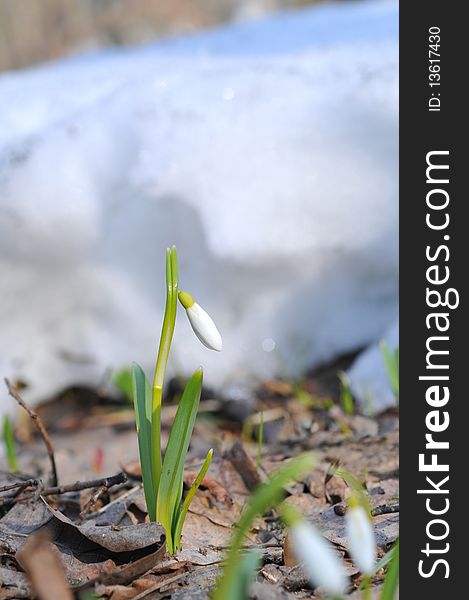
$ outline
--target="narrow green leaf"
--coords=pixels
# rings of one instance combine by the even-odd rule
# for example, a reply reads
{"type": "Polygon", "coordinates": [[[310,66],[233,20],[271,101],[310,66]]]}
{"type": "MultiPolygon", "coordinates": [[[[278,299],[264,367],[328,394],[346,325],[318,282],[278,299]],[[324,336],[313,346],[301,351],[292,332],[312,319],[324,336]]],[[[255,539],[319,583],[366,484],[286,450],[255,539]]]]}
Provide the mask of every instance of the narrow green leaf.
{"type": "Polygon", "coordinates": [[[246,535],[250,529],[255,518],[258,514],[262,514],[269,508],[279,503],[286,493],[284,488],[289,482],[298,478],[314,468],[316,461],[315,456],[309,453],[296,458],[277,471],[269,482],[261,485],[253,493],[248,505],[241,516],[240,520],[232,538],[224,572],[218,583],[213,600],[239,600],[230,594],[234,586],[234,582],[238,576],[239,562],[239,553],[246,535]]]}
{"type": "Polygon", "coordinates": [[[244,556],[240,557],[240,560],[237,575],[229,592],[229,596],[225,600],[245,600],[250,597],[249,592],[249,587],[260,567],[260,551],[256,548],[248,550],[244,556]]]}
{"type": "MultiPolygon", "coordinates": [[[[372,577],[377,574],[379,570],[380,570],[387,566],[392,560],[395,554],[397,548],[397,544],[395,544],[375,565],[370,575],[372,577]]],[[[358,588],[358,590],[363,590],[365,587],[368,580],[364,579],[358,588]]]]}
{"type": "Polygon", "coordinates": [[[206,456],[205,460],[196,478],[190,488],[179,512],[176,521],[175,529],[173,535],[175,548],[180,549],[182,548],[180,543],[183,525],[189,508],[193,498],[196,492],[204,478],[207,472],[211,462],[213,454],[213,449],[210,449],[206,456]]]}
{"type": "Polygon", "coordinates": [[[3,419],[3,436],[8,464],[11,471],[16,472],[18,471],[18,467],[17,463],[15,443],[13,429],[8,415],[5,415],[3,419]]]}
{"type": "Polygon", "coordinates": [[[259,414],[258,442],[256,466],[258,470],[260,467],[262,455],[263,444],[264,422],[264,412],[262,409],[259,414]]]}
{"type": "Polygon", "coordinates": [[[340,381],[340,401],[342,408],[347,415],[352,416],[354,415],[355,410],[352,392],[351,391],[349,378],[345,372],[339,370],[338,377],[340,381]]]}
{"type": "Polygon", "coordinates": [[[385,341],[381,341],[380,345],[383,358],[387,372],[390,384],[397,401],[399,401],[399,347],[396,348],[393,354],[389,349],[385,341]]]}
{"type": "Polygon", "coordinates": [[[386,575],[382,592],[379,600],[395,600],[397,590],[399,582],[399,538],[398,538],[394,547],[394,554],[389,567],[388,571],[386,575]]]}
{"type": "Polygon", "coordinates": [[[372,514],[371,507],[368,495],[362,482],[351,473],[348,471],[340,467],[338,467],[333,470],[333,475],[342,478],[345,482],[352,490],[354,492],[353,496],[364,509],[367,513],[371,519],[372,514]]]}
{"type": "Polygon", "coordinates": [[[182,495],[184,465],[197,414],[200,398],[203,378],[202,369],[197,369],[187,384],[179,404],[169,437],[163,464],[158,492],[157,515],[157,520],[164,526],[166,531],[168,551],[173,554],[175,550],[173,535],[175,525],[174,521],[177,515],[182,495]]]}
{"type": "Polygon", "coordinates": [[[115,386],[125,397],[131,401],[133,400],[132,368],[126,367],[115,372],[112,376],[112,381],[115,386]]]}
{"type": "MultiPolygon", "coordinates": [[[[151,422],[152,414],[152,395],[149,383],[142,368],[137,364],[132,364],[132,393],[135,413],[141,469],[145,497],[149,516],[151,521],[156,521],[156,496],[154,492],[152,469],[152,464],[153,460],[157,461],[160,450],[159,440],[152,440],[152,426],[151,422]],[[154,453],[157,447],[158,452],[154,453]]],[[[159,455],[160,466],[161,471],[161,453],[159,455]]]]}

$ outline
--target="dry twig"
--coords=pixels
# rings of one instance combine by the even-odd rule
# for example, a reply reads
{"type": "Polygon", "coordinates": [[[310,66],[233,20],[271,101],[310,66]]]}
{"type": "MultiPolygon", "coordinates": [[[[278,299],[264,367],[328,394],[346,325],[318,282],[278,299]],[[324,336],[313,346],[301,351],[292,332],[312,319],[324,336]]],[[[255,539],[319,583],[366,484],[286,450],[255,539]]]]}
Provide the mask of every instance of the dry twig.
{"type": "Polygon", "coordinates": [[[78,481],[72,484],[68,484],[60,486],[56,486],[44,489],[41,493],[42,496],[58,495],[70,492],[79,491],[92,488],[101,487],[109,488],[115,485],[127,482],[127,476],[122,472],[120,472],[115,475],[108,477],[84,481],[78,481]]]}
{"type": "Polygon", "coordinates": [[[39,480],[35,479],[26,479],[28,480],[19,481],[6,485],[0,486],[0,493],[11,490],[16,489],[14,490],[20,491],[28,487],[39,486],[39,480]]]}
{"type": "Polygon", "coordinates": [[[40,480],[29,480],[20,484],[27,483],[27,486],[19,485],[19,489],[22,490],[26,487],[36,487],[36,494],[26,494],[22,496],[5,497],[0,499],[0,505],[7,505],[22,501],[29,500],[35,496],[48,496],[66,494],[64,493],[79,491],[92,488],[104,488],[103,492],[113,486],[119,484],[124,483],[128,480],[123,471],[113,476],[85,481],[78,481],[72,484],[69,484],[42,489],[40,480]]]}
{"type": "Polygon", "coordinates": [[[102,485],[94,491],[82,510],[80,511],[79,516],[82,520],[85,516],[105,493],[106,493],[109,487],[102,485]]]}
{"type": "Polygon", "coordinates": [[[224,453],[224,458],[230,461],[241,477],[248,490],[251,491],[255,489],[262,481],[261,477],[253,460],[247,453],[242,443],[237,439],[230,448],[224,453]]]}
{"type": "Polygon", "coordinates": [[[11,384],[9,380],[5,378],[5,383],[9,393],[28,414],[35,424],[46,446],[51,465],[51,486],[57,486],[58,480],[55,458],[53,447],[48,434],[38,414],[27,405],[21,397],[17,388],[15,385],[11,384]]]}

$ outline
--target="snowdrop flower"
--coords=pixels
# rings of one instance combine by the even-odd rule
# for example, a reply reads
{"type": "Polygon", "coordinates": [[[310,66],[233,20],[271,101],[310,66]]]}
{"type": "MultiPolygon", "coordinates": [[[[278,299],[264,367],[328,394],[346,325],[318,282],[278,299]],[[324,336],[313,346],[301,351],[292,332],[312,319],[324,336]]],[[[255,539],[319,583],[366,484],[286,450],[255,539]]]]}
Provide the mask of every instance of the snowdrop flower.
{"type": "Polygon", "coordinates": [[[218,351],[222,351],[222,338],[214,322],[207,312],[203,310],[190,294],[184,291],[179,291],[178,296],[179,300],[185,309],[192,328],[197,337],[207,348],[218,351]]]}
{"type": "Polygon", "coordinates": [[[328,594],[332,596],[341,596],[344,592],[347,586],[347,581],[343,565],[335,553],[330,543],[312,526],[302,519],[298,519],[290,527],[290,536],[292,547],[297,558],[303,565],[305,571],[314,585],[321,588],[328,594]]]}
{"type": "Polygon", "coordinates": [[[376,545],[374,532],[372,524],[366,510],[354,499],[349,502],[349,506],[345,515],[346,523],[347,536],[349,543],[350,554],[361,572],[366,575],[370,575],[373,571],[375,563],[376,545]]]}

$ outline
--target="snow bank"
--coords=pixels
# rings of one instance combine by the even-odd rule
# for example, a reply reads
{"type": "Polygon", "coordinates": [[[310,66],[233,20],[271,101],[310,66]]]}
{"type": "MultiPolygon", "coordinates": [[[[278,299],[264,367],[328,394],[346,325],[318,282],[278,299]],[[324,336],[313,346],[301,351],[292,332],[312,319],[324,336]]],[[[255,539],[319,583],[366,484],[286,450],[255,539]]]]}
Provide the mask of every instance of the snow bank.
{"type": "Polygon", "coordinates": [[[397,3],[387,1],[329,4],[140,48],[91,54],[0,77],[0,281],[0,373],[27,382],[26,398],[35,402],[72,383],[97,384],[106,370],[138,361],[151,370],[164,305],[164,248],[175,243],[180,255],[180,282],[214,317],[223,335],[224,351],[220,354],[204,349],[191,334],[182,312],[179,317],[172,360],[173,370],[188,372],[203,363],[207,382],[216,385],[242,377],[264,377],[279,371],[291,373],[377,339],[397,314],[397,3]]]}

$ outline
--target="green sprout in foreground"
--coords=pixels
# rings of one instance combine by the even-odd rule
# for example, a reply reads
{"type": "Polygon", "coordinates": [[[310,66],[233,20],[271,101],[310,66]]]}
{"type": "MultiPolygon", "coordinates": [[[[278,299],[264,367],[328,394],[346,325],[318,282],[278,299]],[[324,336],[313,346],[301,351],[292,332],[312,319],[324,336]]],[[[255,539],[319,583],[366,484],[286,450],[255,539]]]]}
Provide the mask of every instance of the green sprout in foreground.
{"type": "MultiPolygon", "coordinates": [[[[256,517],[272,507],[276,510],[287,528],[291,548],[313,588],[321,588],[321,597],[341,600],[350,588],[350,582],[347,576],[345,566],[333,546],[321,533],[310,520],[305,519],[294,506],[284,501],[287,494],[284,486],[312,471],[317,462],[313,454],[305,454],[293,459],[283,466],[265,483],[256,488],[242,514],[232,536],[223,571],[211,596],[211,600],[247,600],[249,596],[249,584],[254,578],[259,565],[256,560],[256,546],[245,548],[244,544],[256,517]]],[[[380,561],[376,562],[376,541],[371,516],[371,507],[366,492],[358,479],[346,470],[334,467],[334,475],[342,478],[351,489],[346,516],[346,532],[347,546],[351,556],[364,578],[359,588],[364,594],[363,598],[370,598],[372,579],[380,569],[389,566],[379,600],[394,600],[397,594],[399,579],[399,541],[380,561]]]]}
{"type": "Polygon", "coordinates": [[[340,403],[343,410],[345,414],[349,416],[353,416],[355,411],[353,397],[350,385],[350,381],[347,375],[344,371],[339,371],[338,376],[340,383],[340,403]]]}
{"type": "Polygon", "coordinates": [[[245,508],[236,527],[232,536],[223,572],[217,583],[211,600],[243,600],[247,597],[238,584],[243,578],[246,566],[241,559],[241,550],[246,538],[257,515],[261,515],[270,508],[278,505],[285,497],[286,493],[284,488],[292,481],[304,475],[313,469],[316,464],[316,457],[311,454],[305,454],[293,459],[275,473],[268,482],[257,487],[253,493],[248,504],[245,508]]]}
{"type": "Polygon", "coordinates": [[[132,393],[135,410],[141,468],[145,499],[150,520],[160,522],[166,530],[166,547],[172,555],[180,548],[182,528],[191,502],[210,465],[213,450],[209,450],[200,471],[182,504],[184,466],[194,426],[199,404],[202,386],[203,373],[201,368],[196,370],[187,384],[178,406],[163,460],[161,448],[161,411],[163,390],[167,365],[175,324],[178,298],[185,309],[194,333],[205,346],[214,350],[221,351],[222,347],[221,337],[214,323],[207,313],[196,303],[190,294],[178,290],[178,268],[176,248],[166,250],[166,278],[167,290],[165,311],[154,377],[151,387],[142,368],[135,363],[132,368],[132,393]]]}
{"type": "Polygon", "coordinates": [[[9,467],[12,472],[18,472],[18,467],[16,455],[16,450],[13,429],[9,418],[6,414],[3,419],[3,435],[4,443],[6,451],[6,455],[9,467]]]}
{"type": "Polygon", "coordinates": [[[382,354],[390,385],[395,396],[397,404],[399,405],[399,346],[396,347],[393,352],[389,348],[384,339],[380,344],[382,354]]]}

